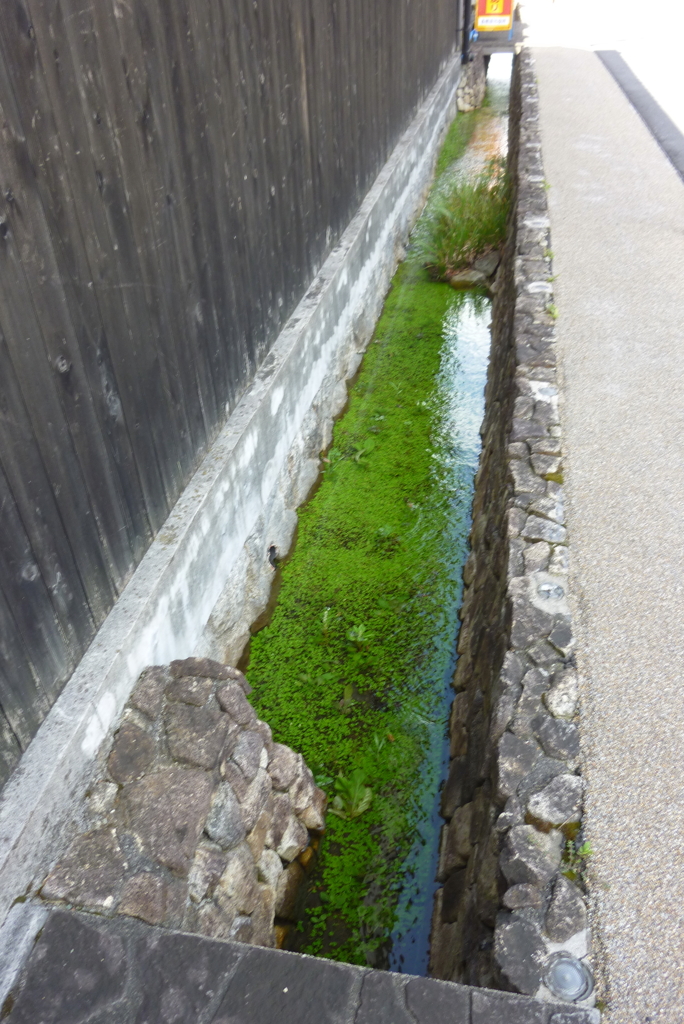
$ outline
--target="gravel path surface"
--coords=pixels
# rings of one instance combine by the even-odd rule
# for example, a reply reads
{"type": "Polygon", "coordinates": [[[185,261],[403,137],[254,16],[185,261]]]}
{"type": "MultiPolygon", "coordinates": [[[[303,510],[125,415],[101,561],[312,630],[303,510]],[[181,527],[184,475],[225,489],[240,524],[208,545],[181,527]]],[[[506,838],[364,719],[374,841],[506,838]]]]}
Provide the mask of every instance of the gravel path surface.
{"type": "MultiPolygon", "coordinates": [[[[684,342],[684,185],[603,65],[591,49],[535,46],[545,173],[548,180],[562,382],[573,584],[577,605],[577,657],[583,680],[583,729],[589,836],[595,851],[590,863],[591,892],[603,971],[606,1024],[684,1023],[684,342]]],[[[525,7],[534,44],[534,7],[525,7]]]]}

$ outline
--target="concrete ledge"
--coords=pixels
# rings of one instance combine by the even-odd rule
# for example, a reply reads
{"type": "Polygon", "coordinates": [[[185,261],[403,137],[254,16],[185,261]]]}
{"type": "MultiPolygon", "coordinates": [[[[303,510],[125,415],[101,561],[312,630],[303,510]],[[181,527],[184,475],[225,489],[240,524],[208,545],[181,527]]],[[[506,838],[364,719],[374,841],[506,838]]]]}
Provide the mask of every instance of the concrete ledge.
{"type": "MultiPolygon", "coordinates": [[[[398,250],[421,206],[442,133],[452,113],[460,66],[457,58],[448,65],[391,156],[344,235],[313,282],[230,419],[183,494],[4,789],[0,803],[0,922],[15,898],[28,891],[62,851],[80,826],[80,807],[104,740],[111,734],[134,683],[144,666],[178,659],[195,652],[214,607],[251,537],[257,536],[250,558],[261,559],[261,575],[268,571],[266,552],[257,548],[268,539],[259,523],[286,470],[292,447],[304,434],[319,441],[330,427],[306,427],[323,388],[328,398],[325,415],[330,416],[347,396],[338,374],[351,375],[369,338],[396,263],[398,250]]],[[[296,501],[306,492],[301,481],[290,489],[296,501]]]]}
{"type": "Polygon", "coordinates": [[[9,1002],[8,1024],[85,1024],[92,1021],[130,1024],[143,1020],[151,1024],[179,1021],[207,1024],[412,1024],[596,1024],[596,1011],[539,1002],[513,994],[481,990],[435,980],[376,971],[297,954],[213,940],[153,928],[128,920],[110,921],[63,911],[52,911],[13,990],[9,1002]]]}

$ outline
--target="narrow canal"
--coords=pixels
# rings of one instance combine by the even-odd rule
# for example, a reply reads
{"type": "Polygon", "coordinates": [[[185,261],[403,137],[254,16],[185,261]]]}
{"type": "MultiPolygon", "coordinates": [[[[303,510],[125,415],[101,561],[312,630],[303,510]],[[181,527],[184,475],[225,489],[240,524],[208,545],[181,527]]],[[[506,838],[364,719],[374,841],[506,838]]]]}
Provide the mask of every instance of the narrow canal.
{"type": "MultiPolygon", "coordinates": [[[[490,338],[491,303],[485,291],[458,292],[429,280],[414,246],[396,273],[372,341],[349,391],[348,407],[337,423],[318,487],[300,513],[297,539],[290,557],[278,568],[277,599],[266,623],[252,636],[246,669],[259,713],[271,726],[276,739],[301,751],[331,803],[326,831],[309,885],[300,925],[287,936],[286,947],[341,960],[425,975],[439,835],[438,794],[448,760],[446,729],[451,700],[462,570],[467,552],[474,475],[477,468],[490,338]]],[[[431,202],[454,174],[469,173],[505,150],[509,59],[492,60],[487,106],[472,115],[458,115],[443,149],[431,202]]]]}

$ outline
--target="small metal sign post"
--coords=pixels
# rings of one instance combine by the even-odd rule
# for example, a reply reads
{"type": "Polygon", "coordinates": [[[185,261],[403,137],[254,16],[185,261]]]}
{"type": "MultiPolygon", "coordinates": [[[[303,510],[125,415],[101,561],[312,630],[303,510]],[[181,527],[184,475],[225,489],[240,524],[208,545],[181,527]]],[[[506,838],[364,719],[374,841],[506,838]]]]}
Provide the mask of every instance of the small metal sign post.
{"type": "Polygon", "coordinates": [[[513,24],[513,0],[477,0],[474,30],[478,33],[487,32],[511,32],[513,24]]]}

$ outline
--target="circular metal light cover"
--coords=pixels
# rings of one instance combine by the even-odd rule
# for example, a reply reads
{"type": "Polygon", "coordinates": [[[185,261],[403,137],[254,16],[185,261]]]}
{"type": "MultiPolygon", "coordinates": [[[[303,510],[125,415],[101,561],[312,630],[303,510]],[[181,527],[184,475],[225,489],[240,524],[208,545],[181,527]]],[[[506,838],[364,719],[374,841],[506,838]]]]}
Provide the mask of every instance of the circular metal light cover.
{"type": "Polygon", "coordinates": [[[547,962],[544,978],[544,982],[553,995],[568,1002],[576,1002],[586,998],[592,993],[594,986],[593,978],[591,972],[587,966],[569,953],[559,952],[552,955],[547,962]]]}

